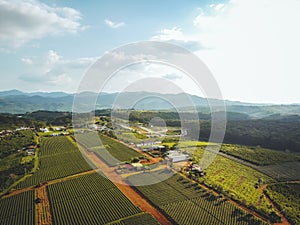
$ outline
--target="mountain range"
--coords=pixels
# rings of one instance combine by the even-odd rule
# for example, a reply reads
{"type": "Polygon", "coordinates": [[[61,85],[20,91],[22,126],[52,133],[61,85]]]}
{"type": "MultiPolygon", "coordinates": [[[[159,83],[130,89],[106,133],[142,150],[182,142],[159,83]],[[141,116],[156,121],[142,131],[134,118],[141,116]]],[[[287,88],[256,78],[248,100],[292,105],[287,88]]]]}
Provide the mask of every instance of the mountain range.
{"type": "MultiPolygon", "coordinates": [[[[202,113],[209,113],[210,111],[207,99],[197,96],[184,93],[174,94],[169,94],[142,92],[103,93],[99,95],[97,93],[89,92],[83,92],[78,95],[61,92],[36,92],[28,93],[17,90],[1,91],[0,94],[0,113],[6,113],[21,114],[40,110],[57,111],[64,111],[68,112],[72,111],[73,106],[74,96],[80,103],[80,107],[84,111],[85,108],[89,109],[89,104],[95,104],[95,109],[116,108],[124,109],[132,108],[140,110],[174,110],[176,107],[188,111],[195,107],[202,113]],[[96,100],[96,103],[92,102],[96,100]]],[[[279,105],[269,104],[260,104],[226,100],[225,99],[226,111],[245,114],[253,118],[258,118],[267,117],[274,118],[279,116],[296,115],[300,115],[300,104],[279,105]]],[[[223,103],[221,100],[215,99],[211,99],[210,102],[214,105],[219,105],[223,103]]]]}

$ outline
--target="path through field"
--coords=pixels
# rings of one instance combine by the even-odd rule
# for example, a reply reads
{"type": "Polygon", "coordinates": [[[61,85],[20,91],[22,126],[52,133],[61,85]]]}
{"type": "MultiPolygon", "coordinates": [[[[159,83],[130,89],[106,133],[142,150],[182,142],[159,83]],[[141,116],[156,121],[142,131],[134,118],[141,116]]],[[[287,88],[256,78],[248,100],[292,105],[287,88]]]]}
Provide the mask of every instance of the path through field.
{"type": "MultiPolygon", "coordinates": [[[[281,218],[282,223],[276,223],[273,225],[290,225],[290,224],[286,218],[283,214],[273,202],[264,192],[264,189],[270,185],[274,185],[272,184],[263,184],[265,185],[261,185],[259,189],[264,196],[265,196],[267,200],[272,206],[276,211],[281,218]]],[[[277,182],[280,183],[300,183],[300,181],[290,181],[288,182],[277,182]]]]}
{"type": "Polygon", "coordinates": [[[35,189],[36,201],[36,224],[39,225],[51,225],[52,223],[52,218],[50,208],[50,204],[46,188],[46,185],[43,185],[35,189]]]}
{"type": "Polygon", "coordinates": [[[150,213],[160,224],[165,225],[171,225],[171,222],[158,210],[153,206],[143,197],[135,191],[132,187],[128,185],[122,177],[115,172],[114,168],[110,167],[96,155],[92,152],[87,151],[83,146],[81,146],[82,148],[88,156],[88,157],[94,165],[102,171],[106,177],[113,181],[114,183],[132,203],[139,207],[143,212],[150,213]]]}

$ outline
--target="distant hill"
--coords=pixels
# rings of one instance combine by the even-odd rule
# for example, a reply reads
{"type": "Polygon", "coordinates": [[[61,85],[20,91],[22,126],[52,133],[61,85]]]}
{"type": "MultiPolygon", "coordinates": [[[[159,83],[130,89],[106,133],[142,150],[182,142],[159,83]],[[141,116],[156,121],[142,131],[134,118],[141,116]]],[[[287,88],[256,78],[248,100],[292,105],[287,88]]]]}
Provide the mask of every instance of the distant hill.
{"type": "MultiPolygon", "coordinates": [[[[197,96],[183,93],[175,94],[168,94],[141,92],[107,93],[101,93],[98,97],[98,93],[88,92],[83,92],[75,97],[80,100],[80,110],[90,110],[89,104],[95,104],[91,101],[97,99],[95,109],[118,108],[132,108],[140,110],[175,110],[175,107],[189,112],[194,106],[200,112],[209,114],[210,110],[207,99],[197,96]]],[[[51,111],[56,111],[71,112],[73,106],[74,94],[70,94],[62,92],[37,92],[27,93],[16,90],[0,91],[0,113],[7,113],[20,114],[42,110],[51,111]]],[[[253,118],[262,118],[270,116],[274,114],[283,116],[290,115],[296,115],[300,116],[300,105],[295,104],[291,105],[281,105],[259,104],[248,103],[235,101],[225,100],[227,110],[235,118],[246,118],[246,116],[253,118]]],[[[215,106],[223,103],[221,100],[215,99],[210,100],[215,106]]]]}

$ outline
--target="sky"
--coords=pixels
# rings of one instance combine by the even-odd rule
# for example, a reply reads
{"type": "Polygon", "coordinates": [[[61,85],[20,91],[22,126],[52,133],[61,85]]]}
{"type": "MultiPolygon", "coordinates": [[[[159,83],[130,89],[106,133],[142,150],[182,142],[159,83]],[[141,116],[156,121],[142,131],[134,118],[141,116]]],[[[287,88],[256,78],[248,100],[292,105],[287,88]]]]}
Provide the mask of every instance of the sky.
{"type": "MultiPolygon", "coordinates": [[[[105,54],[120,46],[139,41],[158,41],[175,44],[184,48],[197,56],[208,67],[217,83],[224,99],[258,103],[300,103],[300,68],[299,64],[300,54],[300,0],[211,0],[203,1],[167,0],[163,1],[113,0],[91,1],[59,0],[0,0],[0,91],[15,89],[27,92],[44,91],[62,91],[70,93],[76,92],[82,79],[91,66],[105,54]]],[[[110,92],[122,91],[135,82],[146,77],[158,77],[178,86],[182,90],[191,94],[202,95],[204,94],[185,73],[173,67],[151,63],[134,66],[121,70],[105,86],[103,90],[110,92]]],[[[137,91],[141,90],[150,91],[155,84],[134,86],[137,91]]],[[[173,92],[165,87],[161,92],[173,92]]]]}

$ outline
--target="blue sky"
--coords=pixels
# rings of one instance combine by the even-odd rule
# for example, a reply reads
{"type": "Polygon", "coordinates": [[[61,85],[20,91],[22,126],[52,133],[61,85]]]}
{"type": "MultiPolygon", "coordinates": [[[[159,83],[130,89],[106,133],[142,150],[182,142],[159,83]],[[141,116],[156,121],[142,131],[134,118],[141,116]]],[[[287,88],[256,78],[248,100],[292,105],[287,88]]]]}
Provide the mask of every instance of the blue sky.
{"type": "MultiPolygon", "coordinates": [[[[300,103],[300,94],[299,90],[300,76],[299,62],[300,40],[299,22],[300,0],[270,0],[186,1],[182,0],[150,1],[127,0],[91,1],[60,0],[54,1],[22,0],[0,0],[0,55],[1,77],[0,90],[18,89],[26,92],[39,91],[56,91],[75,92],[82,77],[89,67],[106,52],[119,46],[132,42],[148,40],[153,40],[174,43],[187,49],[194,53],[206,64],[213,74],[222,92],[225,99],[253,102],[300,103]]],[[[119,77],[116,85],[110,84],[107,90],[112,92],[124,89],[124,85],[129,85],[129,80],[137,80],[138,74],[149,76],[154,73],[158,76],[168,79],[177,85],[181,85],[183,90],[193,94],[201,94],[197,87],[181,73],[173,68],[160,68],[154,65],[146,68],[138,67],[129,71],[123,71],[119,77]]]]}

